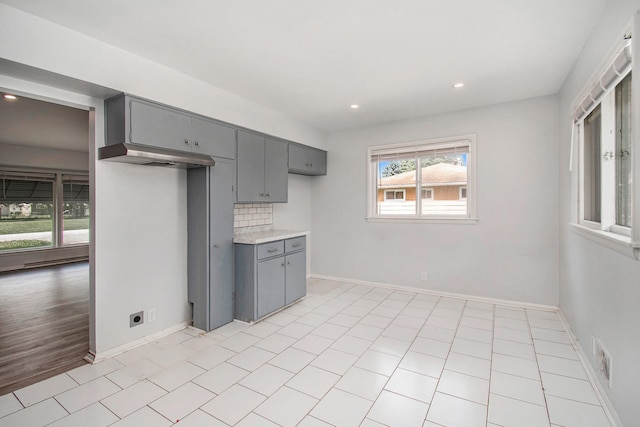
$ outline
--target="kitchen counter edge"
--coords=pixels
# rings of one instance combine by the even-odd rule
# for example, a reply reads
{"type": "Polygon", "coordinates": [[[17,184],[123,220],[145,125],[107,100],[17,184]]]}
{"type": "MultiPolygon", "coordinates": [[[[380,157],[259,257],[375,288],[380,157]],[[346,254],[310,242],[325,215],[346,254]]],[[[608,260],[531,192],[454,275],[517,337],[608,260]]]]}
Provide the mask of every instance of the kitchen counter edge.
{"type": "Polygon", "coordinates": [[[275,230],[241,233],[234,235],[233,243],[242,244],[249,244],[253,245],[292,238],[309,235],[309,231],[279,230],[275,229],[275,230]]]}

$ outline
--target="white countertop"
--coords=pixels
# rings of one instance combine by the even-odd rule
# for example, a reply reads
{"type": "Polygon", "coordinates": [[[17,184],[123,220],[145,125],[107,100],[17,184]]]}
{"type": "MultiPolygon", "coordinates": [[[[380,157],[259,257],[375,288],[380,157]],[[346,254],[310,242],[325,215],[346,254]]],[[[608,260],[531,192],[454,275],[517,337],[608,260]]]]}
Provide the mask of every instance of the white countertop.
{"type": "Polygon", "coordinates": [[[299,231],[289,230],[271,229],[273,230],[239,233],[234,236],[233,242],[243,244],[258,244],[308,235],[310,231],[299,231]]]}

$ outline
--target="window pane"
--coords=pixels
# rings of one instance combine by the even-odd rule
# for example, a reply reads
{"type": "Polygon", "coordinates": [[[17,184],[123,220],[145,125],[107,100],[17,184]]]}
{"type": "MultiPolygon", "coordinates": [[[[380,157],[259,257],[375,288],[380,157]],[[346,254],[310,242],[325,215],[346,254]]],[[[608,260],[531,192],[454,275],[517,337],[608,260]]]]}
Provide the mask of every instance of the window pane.
{"type": "Polygon", "coordinates": [[[377,172],[377,192],[376,215],[416,215],[416,159],[402,159],[400,160],[386,160],[374,161],[377,172]]]}
{"type": "Polygon", "coordinates": [[[46,247],[52,245],[53,216],[53,182],[25,179],[0,178],[2,189],[0,196],[0,251],[16,250],[37,247],[46,247]]]}
{"type": "Polygon", "coordinates": [[[622,226],[631,227],[631,184],[632,180],[631,171],[631,152],[632,148],[631,139],[631,72],[616,87],[615,99],[616,107],[616,206],[616,224],[622,226]]]}
{"type": "Polygon", "coordinates": [[[63,180],[70,181],[63,184],[63,245],[89,243],[89,186],[87,181],[80,181],[66,180],[63,176],[63,180]]]}
{"type": "Polygon", "coordinates": [[[422,215],[467,215],[467,204],[466,199],[461,200],[460,195],[461,187],[466,187],[467,183],[467,159],[469,154],[466,152],[458,154],[454,154],[443,156],[434,156],[424,157],[420,159],[421,167],[421,187],[432,187],[433,192],[430,198],[423,198],[421,202],[422,211],[422,215]]]}
{"type": "Polygon", "coordinates": [[[601,150],[601,109],[599,104],[584,120],[584,219],[590,221],[597,222],[601,222],[601,162],[600,158],[601,150]]]}

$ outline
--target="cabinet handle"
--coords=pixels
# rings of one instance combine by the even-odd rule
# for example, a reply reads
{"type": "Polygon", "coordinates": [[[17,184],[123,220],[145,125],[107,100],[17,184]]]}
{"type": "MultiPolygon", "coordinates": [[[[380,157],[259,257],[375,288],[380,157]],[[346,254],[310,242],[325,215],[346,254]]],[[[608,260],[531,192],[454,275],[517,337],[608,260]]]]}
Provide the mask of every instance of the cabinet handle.
{"type": "Polygon", "coordinates": [[[294,244],[291,246],[294,248],[300,247],[302,245],[298,243],[294,244]]]}
{"type": "Polygon", "coordinates": [[[221,246],[218,244],[214,244],[213,246],[214,248],[218,248],[221,246]]]}
{"type": "Polygon", "coordinates": [[[270,197],[270,194],[268,193],[265,194],[266,197],[270,197]]]}
{"type": "Polygon", "coordinates": [[[198,147],[199,146],[199,142],[198,141],[194,141],[194,145],[198,147]]]}
{"type": "Polygon", "coordinates": [[[284,267],[286,265],[283,263],[280,265],[284,267]]]}
{"type": "Polygon", "coordinates": [[[289,261],[288,260],[287,265],[291,265],[291,262],[289,261]]]}
{"type": "Polygon", "coordinates": [[[278,248],[272,248],[267,251],[269,253],[277,252],[278,250],[278,248]]]}
{"type": "Polygon", "coordinates": [[[189,145],[189,141],[186,137],[184,140],[185,145],[189,145]]]}

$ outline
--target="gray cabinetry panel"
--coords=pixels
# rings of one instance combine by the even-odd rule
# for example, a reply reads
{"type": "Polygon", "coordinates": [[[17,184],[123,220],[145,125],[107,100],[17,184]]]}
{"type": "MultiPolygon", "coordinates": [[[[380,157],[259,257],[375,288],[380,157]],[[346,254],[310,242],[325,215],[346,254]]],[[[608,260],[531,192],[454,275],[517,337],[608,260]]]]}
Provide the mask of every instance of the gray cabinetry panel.
{"type": "Polygon", "coordinates": [[[235,198],[233,190],[234,168],[233,160],[218,159],[214,167],[190,169],[187,172],[188,246],[188,299],[193,305],[193,325],[208,332],[233,320],[233,205],[235,198]]]}
{"type": "Polygon", "coordinates": [[[260,260],[280,255],[284,254],[285,246],[283,241],[276,241],[274,242],[264,243],[257,246],[257,259],[260,260]]]}
{"type": "Polygon", "coordinates": [[[306,264],[305,237],[294,238],[255,245],[245,244],[235,244],[235,318],[244,321],[253,321],[265,316],[303,297],[306,293],[306,264]],[[268,252],[269,249],[276,249],[272,252],[268,252]]]}
{"type": "Polygon", "coordinates": [[[326,175],[327,171],[327,151],[292,143],[289,146],[289,157],[288,168],[290,173],[306,175],[326,175]]]}
{"type": "Polygon", "coordinates": [[[239,130],[237,134],[237,202],[265,202],[264,193],[264,184],[265,152],[264,137],[260,135],[239,130]]]}
{"type": "Polygon", "coordinates": [[[264,182],[267,202],[287,202],[288,196],[288,145],[284,142],[266,138],[265,143],[265,173],[264,182]]]}
{"type": "Polygon", "coordinates": [[[127,142],[184,151],[192,151],[211,156],[235,159],[235,135],[236,129],[232,126],[192,113],[161,104],[124,94],[105,100],[106,118],[106,141],[107,145],[117,144],[127,142]]]}
{"type": "Polygon", "coordinates": [[[257,296],[257,314],[258,318],[262,317],[284,306],[285,304],[285,262],[283,257],[280,257],[259,262],[257,270],[258,277],[257,296]]]}
{"type": "Polygon", "coordinates": [[[298,299],[306,295],[306,255],[304,251],[287,255],[285,258],[286,269],[285,288],[285,305],[287,305],[298,299]]]}
{"type": "Polygon", "coordinates": [[[223,125],[209,120],[193,117],[191,120],[191,128],[192,150],[203,154],[233,159],[235,158],[235,149],[236,129],[232,127],[223,125]]]}
{"type": "Polygon", "coordinates": [[[130,125],[129,142],[147,145],[158,146],[166,148],[182,150],[190,150],[189,141],[189,137],[191,120],[189,116],[143,101],[132,99],[129,101],[130,111],[130,125]]]}
{"type": "Polygon", "coordinates": [[[306,238],[307,237],[304,236],[300,237],[292,238],[284,240],[285,244],[285,252],[288,253],[296,251],[304,250],[306,247],[306,238]]]}
{"type": "Polygon", "coordinates": [[[287,202],[288,172],[287,165],[288,160],[287,142],[275,140],[256,133],[238,130],[237,135],[237,202],[254,203],[262,203],[287,202]]]}

